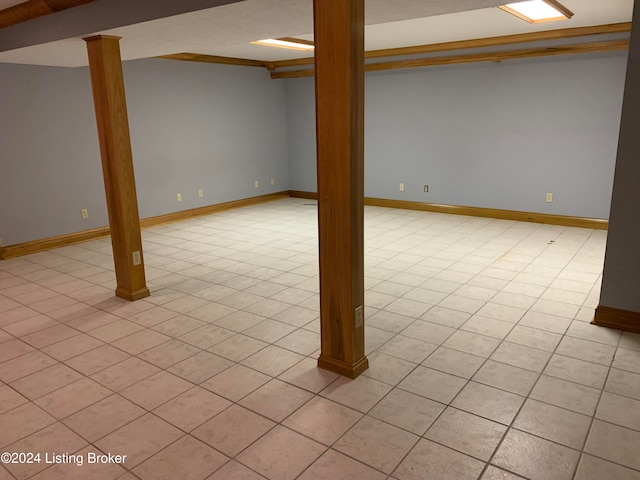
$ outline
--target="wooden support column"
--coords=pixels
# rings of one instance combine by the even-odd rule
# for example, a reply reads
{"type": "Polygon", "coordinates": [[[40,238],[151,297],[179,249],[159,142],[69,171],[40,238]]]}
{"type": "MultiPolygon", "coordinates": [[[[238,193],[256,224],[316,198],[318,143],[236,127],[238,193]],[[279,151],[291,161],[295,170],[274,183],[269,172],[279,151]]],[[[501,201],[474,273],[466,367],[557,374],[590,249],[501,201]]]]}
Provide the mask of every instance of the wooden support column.
{"type": "Polygon", "coordinates": [[[131,301],[146,297],[150,294],[145,282],[140,225],[131,148],[119,43],[120,37],[99,35],[86,38],[94,101],[101,155],[117,283],[116,295],[131,301]]]}
{"type": "Polygon", "coordinates": [[[320,291],[321,326],[321,354],[318,361],[320,367],[351,378],[356,377],[368,368],[368,361],[364,353],[364,113],[364,0],[314,0],[315,76],[316,100],[318,207],[319,227],[320,291]]]}

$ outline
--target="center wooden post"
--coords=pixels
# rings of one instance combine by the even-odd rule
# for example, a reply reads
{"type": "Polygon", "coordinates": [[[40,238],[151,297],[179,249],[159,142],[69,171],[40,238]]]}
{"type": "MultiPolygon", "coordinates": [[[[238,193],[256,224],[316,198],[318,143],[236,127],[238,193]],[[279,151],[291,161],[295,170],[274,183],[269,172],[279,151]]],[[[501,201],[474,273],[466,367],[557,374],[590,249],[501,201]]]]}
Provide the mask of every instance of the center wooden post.
{"type": "Polygon", "coordinates": [[[321,338],[321,353],[317,366],[354,379],[368,368],[368,361],[364,353],[364,108],[364,0],[314,0],[315,73],[316,109],[320,284],[321,338]]]}
{"type": "Polygon", "coordinates": [[[102,163],[117,284],[115,295],[133,301],[150,295],[146,283],[142,252],[142,244],[127,111],[119,43],[120,37],[100,35],[86,38],[89,62],[102,163]]]}

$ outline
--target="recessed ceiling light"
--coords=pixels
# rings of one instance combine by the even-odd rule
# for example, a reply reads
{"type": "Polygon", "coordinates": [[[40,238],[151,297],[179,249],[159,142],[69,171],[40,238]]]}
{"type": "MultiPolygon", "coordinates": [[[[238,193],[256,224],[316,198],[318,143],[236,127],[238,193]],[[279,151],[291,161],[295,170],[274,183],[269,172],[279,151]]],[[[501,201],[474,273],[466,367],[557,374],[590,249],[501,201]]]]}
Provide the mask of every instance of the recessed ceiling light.
{"type": "Polygon", "coordinates": [[[501,9],[518,17],[530,23],[536,23],[552,21],[565,20],[569,19],[575,14],[555,0],[530,0],[516,3],[511,3],[498,7],[501,9]]]}
{"type": "Polygon", "coordinates": [[[305,40],[286,37],[287,38],[273,39],[267,39],[250,42],[253,44],[274,47],[296,50],[301,51],[313,51],[315,47],[314,46],[313,42],[305,40]]]}

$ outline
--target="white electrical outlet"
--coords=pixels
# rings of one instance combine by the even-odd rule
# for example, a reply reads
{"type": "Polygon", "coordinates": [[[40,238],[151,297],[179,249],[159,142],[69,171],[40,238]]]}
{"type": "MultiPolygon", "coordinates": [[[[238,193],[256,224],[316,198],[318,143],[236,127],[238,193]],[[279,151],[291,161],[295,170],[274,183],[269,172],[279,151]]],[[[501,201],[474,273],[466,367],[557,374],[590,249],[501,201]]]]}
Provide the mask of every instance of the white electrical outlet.
{"type": "Polygon", "coordinates": [[[88,211],[87,209],[82,209],[81,211],[81,215],[82,219],[88,219],[89,216],[88,211]]]}
{"type": "Polygon", "coordinates": [[[400,183],[399,186],[399,191],[404,191],[405,187],[404,183],[400,183]]]}
{"type": "Polygon", "coordinates": [[[136,251],[132,252],[132,261],[134,266],[137,266],[141,264],[142,263],[141,258],[141,252],[139,251],[136,251]]]}
{"type": "Polygon", "coordinates": [[[276,181],[275,178],[271,178],[271,185],[275,185],[276,181]]]}
{"type": "Polygon", "coordinates": [[[424,192],[427,193],[428,193],[429,189],[428,185],[424,185],[424,192]]]}
{"type": "Polygon", "coordinates": [[[177,193],[176,195],[176,199],[179,203],[180,201],[181,203],[182,199],[181,193],[177,193]]]}
{"type": "Polygon", "coordinates": [[[198,196],[199,198],[203,198],[203,191],[204,190],[200,189],[198,191],[198,196]]]}
{"type": "Polygon", "coordinates": [[[546,196],[546,202],[548,203],[552,203],[553,201],[553,194],[551,193],[547,193],[546,196]]]}
{"type": "Polygon", "coordinates": [[[254,184],[255,186],[255,188],[259,188],[259,182],[257,179],[254,184]]]}

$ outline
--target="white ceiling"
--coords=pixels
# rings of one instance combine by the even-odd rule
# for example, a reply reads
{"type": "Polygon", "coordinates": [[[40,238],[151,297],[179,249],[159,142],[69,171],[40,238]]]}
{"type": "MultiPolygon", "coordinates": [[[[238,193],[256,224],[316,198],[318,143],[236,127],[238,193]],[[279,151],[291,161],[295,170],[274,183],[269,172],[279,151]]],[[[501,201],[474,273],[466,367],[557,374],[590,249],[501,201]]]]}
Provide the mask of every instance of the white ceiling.
{"type": "MultiPolygon", "coordinates": [[[[94,32],[121,36],[122,58],[127,60],[186,52],[273,61],[310,56],[306,53],[249,44],[253,40],[290,36],[312,39],[312,0],[247,0],[241,2],[104,31],[94,32]]],[[[576,14],[571,20],[531,25],[494,7],[505,2],[499,0],[366,0],[366,26],[365,34],[366,50],[390,48],[554,29],[631,21],[634,0],[562,0],[563,4],[576,14]]],[[[87,65],[85,45],[79,37],[0,53],[0,62],[76,67],[87,65]]],[[[0,0],[0,7],[15,3],[15,0],[0,0]]]]}

